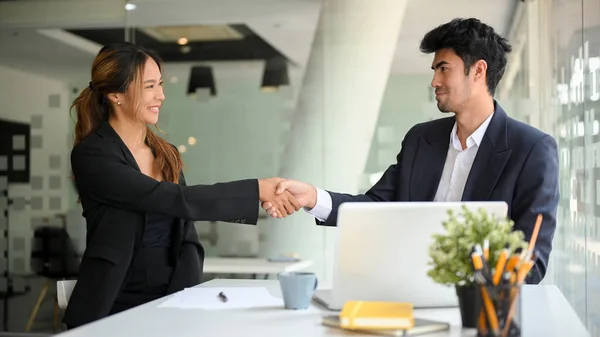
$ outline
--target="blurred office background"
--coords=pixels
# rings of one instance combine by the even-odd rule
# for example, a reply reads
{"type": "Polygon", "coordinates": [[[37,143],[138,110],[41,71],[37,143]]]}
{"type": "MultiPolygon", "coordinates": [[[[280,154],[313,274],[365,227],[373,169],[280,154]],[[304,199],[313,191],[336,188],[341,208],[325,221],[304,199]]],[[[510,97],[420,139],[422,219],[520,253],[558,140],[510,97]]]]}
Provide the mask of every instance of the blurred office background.
{"type": "MultiPolygon", "coordinates": [[[[104,43],[129,41],[156,49],[165,60],[164,75],[166,96],[159,122],[166,138],[180,149],[186,164],[187,184],[208,184],[246,178],[279,176],[304,180],[323,188],[350,193],[365,192],[395,159],[406,131],[416,123],[440,117],[430,85],[432,56],[419,53],[420,38],[429,30],[456,17],[477,17],[509,39],[514,49],[495,97],[510,115],[550,133],[558,140],[561,170],[561,201],[550,269],[544,283],[557,284],[594,336],[600,335],[600,0],[223,0],[0,0],[0,253],[0,288],[1,312],[7,313],[0,327],[17,332],[25,330],[28,318],[47,279],[33,268],[36,252],[35,235],[42,235],[40,228],[62,228],[69,234],[74,252],[81,254],[85,247],[85,226],[71,181],[69,156],[72,145],[73,122],[68,110],[71,102],[89,82],[91,61],[104,43]]],[[[336,228],[316,227],[312,218],[302,212],[283,221],[261,217],[258,226],[197,222],[198,233],[209,256],[265,257],[294,254],[311,261],[323,287],[331,283],[336,228]]],[[[52,282],[31,331],[52,333],[55,311],[52,297],[56,289],[52,282]]]]}

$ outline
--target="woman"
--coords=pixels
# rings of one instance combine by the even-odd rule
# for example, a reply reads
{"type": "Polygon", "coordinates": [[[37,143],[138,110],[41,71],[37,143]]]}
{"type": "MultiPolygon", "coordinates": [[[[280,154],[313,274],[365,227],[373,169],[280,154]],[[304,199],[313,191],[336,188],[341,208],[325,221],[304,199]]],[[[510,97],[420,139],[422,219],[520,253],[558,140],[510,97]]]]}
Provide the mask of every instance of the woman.
{"type": "Polygon", "coordinates": [[[222,221],[253,224],[257,222],[259,201],[269,201],[279,205],[278,216],[282,217],[299,209],[296,200],[288,194],[280,198],[274,194],[277,179],[256,180],[252,179],[212,185],[186,186],[182,172],[182,160],[176,148],[155,134],[148,125],[157,123],[161,105],[165,97],[163,92],[160,59],[155,53],[142,47],[124,43],[106,46],[99,52],[92,65],[92,81],[73,103],[77,116],[75,131],[75,145],[71,154],[72,170],[87,223],[87,247],[83,257],[77,282],[64,317],[64,322],[72,328],[136,306],[200,283],[204,254],[192,221],[222,221]]]}

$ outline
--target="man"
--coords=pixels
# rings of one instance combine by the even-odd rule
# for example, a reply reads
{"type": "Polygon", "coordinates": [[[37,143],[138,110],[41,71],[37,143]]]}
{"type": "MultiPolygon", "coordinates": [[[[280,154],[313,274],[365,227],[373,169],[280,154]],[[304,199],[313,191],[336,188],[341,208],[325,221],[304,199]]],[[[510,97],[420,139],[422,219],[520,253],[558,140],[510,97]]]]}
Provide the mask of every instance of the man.
{"type": "MultiPolygon", "coordinates": [[[[292,193],[306,210],[317,218],[317,225],[336,226],[338,206],[343,202],[384,201],[505,201],[509,207],[508,215],[515,223],[515,229],[523,231],[528,241],[531,237],[537,215],[542,213],[543,219],[536,246],[540,254],[527,283],[539,283],[545,275],[556,225],[556,210],[559,198],[558,185],[558,158],[556,142],[552,137],[530,126],[510,118],[494,99],[494,92],[504,72],[511,46],[490,27],[475,19],[455,19],[428,32],[421,42],[420,48],[422,52],[435,54],[432,66],[434,73],[431,84],[435,91],[438,109],[443,113],[454,112],[454,116],[418,124],[411,128],[405,136],[396,164],[391,165],[377,183],[363,195],[351,195],[325,191],[303,182],[288,179],[278,184],[278,194],[286,190],[292,193]]],[[[262,203],[269,214],[274,210],[270,203],[262,203]]]]}

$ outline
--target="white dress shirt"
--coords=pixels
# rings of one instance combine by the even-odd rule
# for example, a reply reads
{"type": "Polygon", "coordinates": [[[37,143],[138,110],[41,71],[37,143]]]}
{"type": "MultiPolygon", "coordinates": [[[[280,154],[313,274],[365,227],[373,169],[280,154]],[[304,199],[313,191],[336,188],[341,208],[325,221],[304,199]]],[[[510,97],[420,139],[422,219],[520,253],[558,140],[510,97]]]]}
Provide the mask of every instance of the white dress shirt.
{"type": "MultiPolygon", "coordinates": [[[[493,112],[466,140],[466,149],[463,149],[457,134],[457,126],[455,122],[450,137],[449,147],[441,178],[433,201],[461,201],[466,182],[478,150],[493,115],[493,112]]],[[[331,195],[327,192],[321,189],[317,188],[317,201],[315,207],[311,209],[304,210],[321,221],[326,221],[332,209],[332,202],[331,195]]]]}

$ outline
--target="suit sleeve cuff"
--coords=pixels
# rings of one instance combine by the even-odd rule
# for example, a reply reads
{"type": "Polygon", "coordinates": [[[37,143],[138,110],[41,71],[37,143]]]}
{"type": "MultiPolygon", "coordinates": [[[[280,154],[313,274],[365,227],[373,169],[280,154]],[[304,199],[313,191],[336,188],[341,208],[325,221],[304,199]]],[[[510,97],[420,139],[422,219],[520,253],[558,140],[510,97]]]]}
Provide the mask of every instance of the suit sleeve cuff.
{"type": "Polygon", "coordinates": [[[332,200],[331,196],[328,192],[318,188],[316,188],[317,192],[317,200],[314,208],[310,209],[305,207],[304,210],[309,214],[313,216],[322,222],[325,222],[329,216],[332,210],[332,200]]]}

